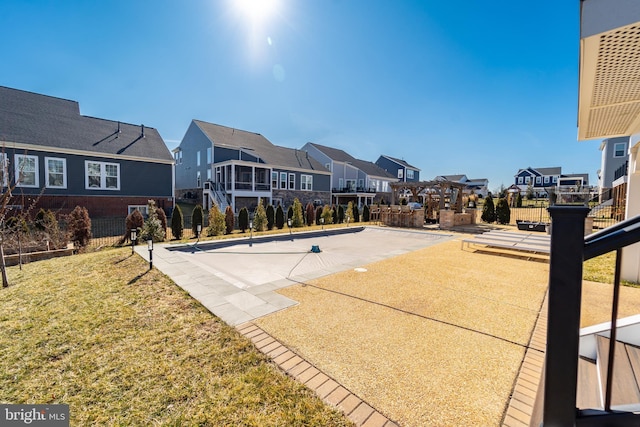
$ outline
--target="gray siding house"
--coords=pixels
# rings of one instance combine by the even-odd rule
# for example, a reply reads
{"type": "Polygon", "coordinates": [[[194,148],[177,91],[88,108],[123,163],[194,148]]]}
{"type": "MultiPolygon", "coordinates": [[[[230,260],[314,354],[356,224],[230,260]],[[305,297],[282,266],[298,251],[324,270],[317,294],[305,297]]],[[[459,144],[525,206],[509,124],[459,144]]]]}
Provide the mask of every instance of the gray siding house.
{"type": "Polygon", "coordinates": [[[2,184],[4,188],[13,188],[11,204],[19,208],[47,208],[59,213],[68,213],[77,205],[88,208],[90,217],[125,216],[135,208],[146,205],[149,199],[154,199],[157,205],[168,211],[173,207],[173,158],[156,129],[109,120],[81,115],[78,102],[0,86],[0,131],[2,184]]]}
{"type": "Polygon", "coordinates": [[[260,134],[236,129],[193,119],[179,146],[173,150],[176,164],[176,191],[178,199],[191,199],[202,203],[205,208],[209,208],[213,202],[222,210],[231,205],[235,213],[244,206],[253,211],[260,198],[276,206],[281,203],[285,208],[293,203],[295,197],[302,203],[326,204],[330,202],[330,188],[331,174],[318,162],[300,150],[276,146],[260,134]]]}
{"type": "Polygon", "coordinates": [[[404,160],[391,157],[391,156],[382,155],[376,160],[375,164],[386,171],[395,176],[402,182],[420,182],[420,169],[409,164],[404,160]]]}
{"type": "Polygon", "coordinates": [[[339,204],[345,204],[351,200],[359,205],[366,204],[371,204],[375,201],[384,200],[388,202],[391,197],[391,190],[389,183],[399,181],[395,176],[387,172],[372,162],[357,159],[342,150],[310,142],[301,147],[303,151],[323,165],[325,169],[331,172],[332,203],[339,204]]]}
{"type": "Polygon", "coordinates": [[[520,169],[515,176],[515,184],[522,193],[526,193],[530,186],[535,197],[547,197],[548,193],[546,190],[552,187],[556,187],[560,185],[565,186],[589,186],[588,173],[572,174],[562,174],[562,167],[538,168],[533,168],[529,167],[524,169],[520,169]]]}
{"type": "Polygon", "coordinates": [[[601,164],[601,168],[598,174],[599,180],[599,184],[600,203],[612,198],[612,189],[617,186],[626,182],[627,170],[629,156],[628,152],[629,142],[629,136],[622,137],[608,138],[603,140],[600,147],[602,153],[601,164]]]}

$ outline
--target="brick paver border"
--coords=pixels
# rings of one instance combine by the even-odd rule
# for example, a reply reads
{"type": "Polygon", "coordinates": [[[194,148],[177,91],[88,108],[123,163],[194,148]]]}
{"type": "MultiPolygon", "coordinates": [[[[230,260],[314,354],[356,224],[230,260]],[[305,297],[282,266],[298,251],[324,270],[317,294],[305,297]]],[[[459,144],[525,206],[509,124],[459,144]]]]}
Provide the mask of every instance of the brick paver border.
{"type": "Polygon", "coordinates": [[[251,340],[258,349],[267,356],[286,373],[312,390],[326,403],[341,410],[346,416],[358,426],[367,427],[398,427],[398,424],[391,420],[371,406],[293,351],[289,349],[252,322],[248,322],[237,326],[237,330],[243,335],[251,340]]]}

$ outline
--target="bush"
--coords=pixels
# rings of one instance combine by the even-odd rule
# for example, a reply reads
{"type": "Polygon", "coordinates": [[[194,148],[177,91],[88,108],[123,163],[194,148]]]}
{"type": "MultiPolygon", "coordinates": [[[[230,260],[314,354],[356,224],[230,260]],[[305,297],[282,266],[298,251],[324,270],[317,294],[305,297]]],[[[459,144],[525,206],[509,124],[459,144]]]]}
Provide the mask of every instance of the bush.
{"type": "Polygon", "coordinates": [[[350,200],[347,205],[347,207],[345,211],[345,217],[347,217],[350,219],[347,221],[351,222],[354,222],[353,208],[353,204],[350,200]]]}
{"type": "Polygon", "coordinates": [[[264,231],[267,225],[267,217],[265,209],[261,199],[259,199],[258,204],[254,212],[253,226],[256,231],[264,231]]]}
{"type": "Polygon", "coordinates": [[[322,212],[321,217],[324,218],[324,224],[330,224],[334,223],[334,217],[336,217],[336,215],[335,210],[331,208],[327,205],[326,204],[323,208],[322,212]]]}
{"type": "Polygon", "coordinates": [[[123,237],[120,242],[121,244],[127,241],[131,241],[130,237],[131,235],[131,230],[135,229],[137,233],[137,240],[141,238],[141,231],[144,224],[144,219],[141,213],[137,208],[132,213],[127,216],[125,220],[125,233],[123,237]]]}
{"type": "Polygon", "coordinates": [[[166,237],[167,223],[167,218],[164,209],[160,208],[156,208],[156,213],[157,217],[161,224],[162,228],[163,229],[165,233],[165,237],[166,237]]]}
{"type": "Polygon", "coordinates": [[[287,212],[287,224],[290,218],[292,221],[294,211],[293,208],[292,204],[291,206],[288,207],[287,212]]]}
{"type": "Polygon", "coordinates": [[[315,221],[316,225],[321,225],[320,218],[321,220],[323,210],[322,206],[318,206],[315,211],[315,221]]]}
{"type": "Polygon", "coordinates": [[[337,208],[337,223],[342,223],[344,222],[345,214],[344,209],[342,205],[338,205],[337,208]]]}
{"type": "Polygon", "coordinates": [[[76,247],[85,248],[89,243],[92,236],[91,233],[91,221],[87,209],[83,207],[76,206],[73,211],[69,214],[67,220],[70,237],[68,238],[73,242],[76,247]]]}
{"type": "Polygon", "coordinates": [[[223,214],[214,202],[209,210],[208,219],[207,236],[216,236],[224,234],[226,227],[226,219],[225,214],[223,214]]]}
{"type": "Polygon", "coordinates": [[[293,214],[291,218],[292,220],[292,227],[303,227],[305,224],[304,215],[302,205],[298,198],[295,198],[292,207],[293,214]]]}
{"type": "Polygon", "coordinates": [[[226,234],[230,234],[233,232],[235,225],[235,216],[232,208],[228,205],[225,210],[225,222],[226,234]]]}
{"type": "Polygon", "coordinates": [[[353,208],[353,222],[360,222],[360,215],[359,210],[357,205],[354,205],[353,208]]]}
{"type": "Polygon", "coordinates": [[[244,207],[240,209],[238,219],[238,226],[242,233],[244,233],[248,227],[249,223],[249,216],[248,211],[246,207],[244,207]]]}
{"type": "Polygon", "coordinates": [[[267,223],[267,229],[271,231],[274,227],[275,223],[275,211],[274,207],[270,204],[269,204],[266,209],[267,223]]]}
{"type": "Polygon", "coordinates": [[[510,209],[507,200],[504,198],[500,198],[497,203],[495,208],[495,212],[496,220],[499,224],[510,224],[510,209]]]}
{"type": "Polygon", "coordinates": [[[157,209],[154,200],[149,200],[147,205],[147,209],[149,214],[147,218],[144,222],[141,232],[142,239],[147,241],[151,240],[154,242],[161,242],[165,240],[166,228],[163,230],[161,221],[157,218],[157,209]]]}
{"type": "Polygon", "coordinates": [[[312,204],[308,203],[306,207],[306,216],[305,214],[306,219],[306,223],[309,227],[310,226],[314,225],[315,221],[315,210],[312,204]]]}
{"type": "MultiPolygon", "coordinates": [[[[332,216],[332,220],[329,222],[328,223],[338,224],[338,218],[339,220],[338,214],[338,210],[334,205],[331,209],[332,216]]],[[[327,223],[326,219],[325,221],[325,225],[327,223]]]]}
{"type": "Polygon", "coordinates": [[[183,235],[184,225],[182,212],[180,206],[176,204],[173,209],[171,220],[171,226],[172,234],[174,239],[181,239],[183,235]]]}
{"type": "Polygon", "coordinates": [[[485,200],[481,217],[482,221],[487,223],[491,223],[495,222],[496,218],[495,209],[492,197],[486,197],[485,200]]]}
{"type": "Polygon", "coordinates": [[[275,213],[275,224],[276,228],[281,229],[284,227],[285,220],[284,219],[284,213],[283,209],[281,205],[278,205],[278,206],[275,213]]]}
{"type": "Polygon", "coordinates": [[[370,218],[370,210],[368,206],[369,205],[364,205],[363,210],[362,221],[365,222],[369,222],[370,218]]]}
{"type": "Polygon", "coordinates": [[[516,207],[520,208],[521,206],[522,208],[522,196],[520,192],[518,192],[516,199],[516,207]]]}
{"type": "Polygon", "coordinates": [[[203,207],[199,204],[197,204],[194,209],[192,213],[191,222],[192,220],[191,228],[192,226],[192,232],[197,235],[197,226],[200,225],[202,231],[204,224],[204,216],[203,207]]]}

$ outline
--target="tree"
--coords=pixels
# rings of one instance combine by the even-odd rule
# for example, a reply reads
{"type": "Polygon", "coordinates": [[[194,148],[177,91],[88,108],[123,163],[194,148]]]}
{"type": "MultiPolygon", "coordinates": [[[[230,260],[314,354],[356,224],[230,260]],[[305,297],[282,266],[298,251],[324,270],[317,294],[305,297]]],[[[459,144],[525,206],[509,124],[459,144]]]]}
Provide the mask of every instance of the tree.
{"type": "Polygon", "coordinates": [[[192,232],[197,235],[197,226],[200,225],[201,230],[202,230],[204,222],[204,214],[202,206],[199,204],[197,204],[194,209],[192,213],[191,222],[192,232]]]}
{"type": "Polygon", "coordinates": [[[500,198],[497,203],[495,208],[495,212],[496,220],[499,224],[510,224],[510,209],[507,200],[504,198],[500,198]]]}
{"type": "Polygon", "coordinates": [[[171,220],[171,228],[172,234],[174,239],[181,239],[183,235],[184,226],[183,215],[180,206],[176,204],[173,209],[171,220]]]}
{"type": "Polygon", "coordinates": [[[320,220],[322,216],[323,210],[322,206],[318,206],[315,210],[315,221],[316,225],[321,225],[321,224],[320,220]]]}
{"type": "Polygon", "coordinates": [[[529,200],[533,200],[534,196],[533,186],[532,185],[531,181],[527,184],[526,197],[529,200]]]}
{"type": "Polygon", "coordinates": [[[364,205],[363,210],[362,221],[365,222],[369,222],[370,220],[370,210],[368,206],[369,205],[364,205]]]}
{"type": "MultiPolygon", "coordinates": [[[[338,215],[338,211],[337,206],[336,208],[335,205],[331,208],[332,219],[329,223],[339,224],[338,220],[339,219],[338,215]]],[[[325,223],[327,223],[326,220],[325,223]]]]}
{"type": "Polygon", "coordinates": [[[220,211],[217,205],[214,202],[209,210],[208,218],[207,236],[216,236],[224,234],[226,227],[226,219],[225,214],[220,211]]]}
{"type": "Polygon", "coordinates": [[[226,234],[232,234],[235,224],[235,216],[233,210],[228,204],[225,210],[225,222],[226,234]]]}
{"type": "Polygon", "coordinates": [[[345,216],[344,209],[342,205],[338,205],[337,208],[337,213],[338,219],[337,223],[343,223],[345,218],[345,216]]]}
{"type": "Polygon", "coordinates": [[[267,228],[268,230],[272,230],[275,224],[275,210],[273,206],[274,205],[269,204],[266,209],[267,223],[267,228]]]}
{"type": "Polygon", "coordinates": [[[482,221],[487,223],[491,223],[495,222],[496,218],[495,209],[492,197],[486,197],[485,200],[481,217],[482,221]]]}
{"type": "Polygon", "coordinates": [[[349,201],[345,212],[345,216],[349,218],[349,222],[356,222],[354,221],[353,208],[353,203],[350,201],[349,201]]]}
{"type": "Polygon", "coordinates": [[[294,212],[293,207],[293,205],[292,205],[288,207],[287,212],[287,221],[290,220],[292,220],[294,212]]]}
{"type": "Polygon", "coordinates": [[[305,214],[306,219],[306,223],[308,226],[312,226],[315,222],[315,210],[312,203],[308,203],[306,207],[306,216],[305,214]]]}
{"type": "Polygon", "coordinates": [[[282,207],[283,206],[279,204],[276,210],[275,215],[275,224],[276,228],[281,229],[284,227],[285,220],[284,219],[284,212],[282,207]]]}
{"type": "Polygon", "coordinates": [[[238,219],[238,225],[242,233],[244,233],[248,227],[249,223],[249,217],[248,208],[244,207],[240,209],[238,219]]]}
{"type": "Polygon", "coordinates": [[[167,218],[164,209],[158,207],[157,209],[156,207],[156,213],[157,217],[161,224],[163,231],[164,229],[165,235],[165,239],[166,237],[167,223],[167,218]]]}
{"type": "Polygon", "coordinates": [[[157,209],[154,200],[148,200],[147,207],[148,215],[146,220],[144,221],[141,232],[141,236],[143,240],[151,240],[154,242],[160,242],[164,241],[166,232],[166,228],[164,229],[162,228],[162,224],[157,215],[157,209]]]}
{"type": "Polygon", "coordinates": [[[264,231],[267,226],[267,217],[265,209],[261,199],[259,199],[258,204],[254,212],[253,226],[256,231],[264,231]]]}
{"type": "Polygon", "coordinates": [[[324,224],[330,224],[334,223],[334,217],[336,217],[335,210],[330,207],[328,206],[330,205],[324,205],[322,212],[321,217],[324,218],[324,224]]]}
{"type": "Polygon", "coordinates": [[[520,192],[518,192],[516,199],[516,207],[520,208],[521,206],[522,208],[522,197],[520,192]]]}
{"type": "Polygon", "coordinates": [[[120,242],[122,244],[127,241],[130,241],[131,230],[135,230],[139,236],[144,223],[144,219],[141,213],[138,209],[134,209],[125,219],[125,233],[123,237],[120,242]]]}
{"type": "Polygon", "coordinates": [[[357,205],[354,205],[353,208],[353,222],[360,222],[360,215],[359,210],[357,205]]]}
{"type": "Polygon", "coordinates": [[[87,209],[83,207],[76,206],[72,212],[68,216],[67,220],[68,224],[68,228],[70,235],[70,239],[76,247],[85,248],[89,243],[92,236],[91,231],[91,221],[87,209]]]}
{"type": "Polygon", "coordinates": [[[291,218],[292,220],[292,227],[303,227],[305,223],[302,205],[298,198],[295,198],[293,203],[292,208],[293,213],[291,218]]]}

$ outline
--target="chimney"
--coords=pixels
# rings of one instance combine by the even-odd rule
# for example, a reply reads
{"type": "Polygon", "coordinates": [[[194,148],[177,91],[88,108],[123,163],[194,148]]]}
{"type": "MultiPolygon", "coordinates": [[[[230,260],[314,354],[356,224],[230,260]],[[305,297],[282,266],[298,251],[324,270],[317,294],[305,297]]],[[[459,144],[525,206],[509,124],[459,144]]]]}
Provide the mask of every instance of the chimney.
{"type": "Polygon", "coordinates": [[[144,130],[145,130],[144,124],[141,124],[141,137],[144,138],[145,138],[144,130]]]}

